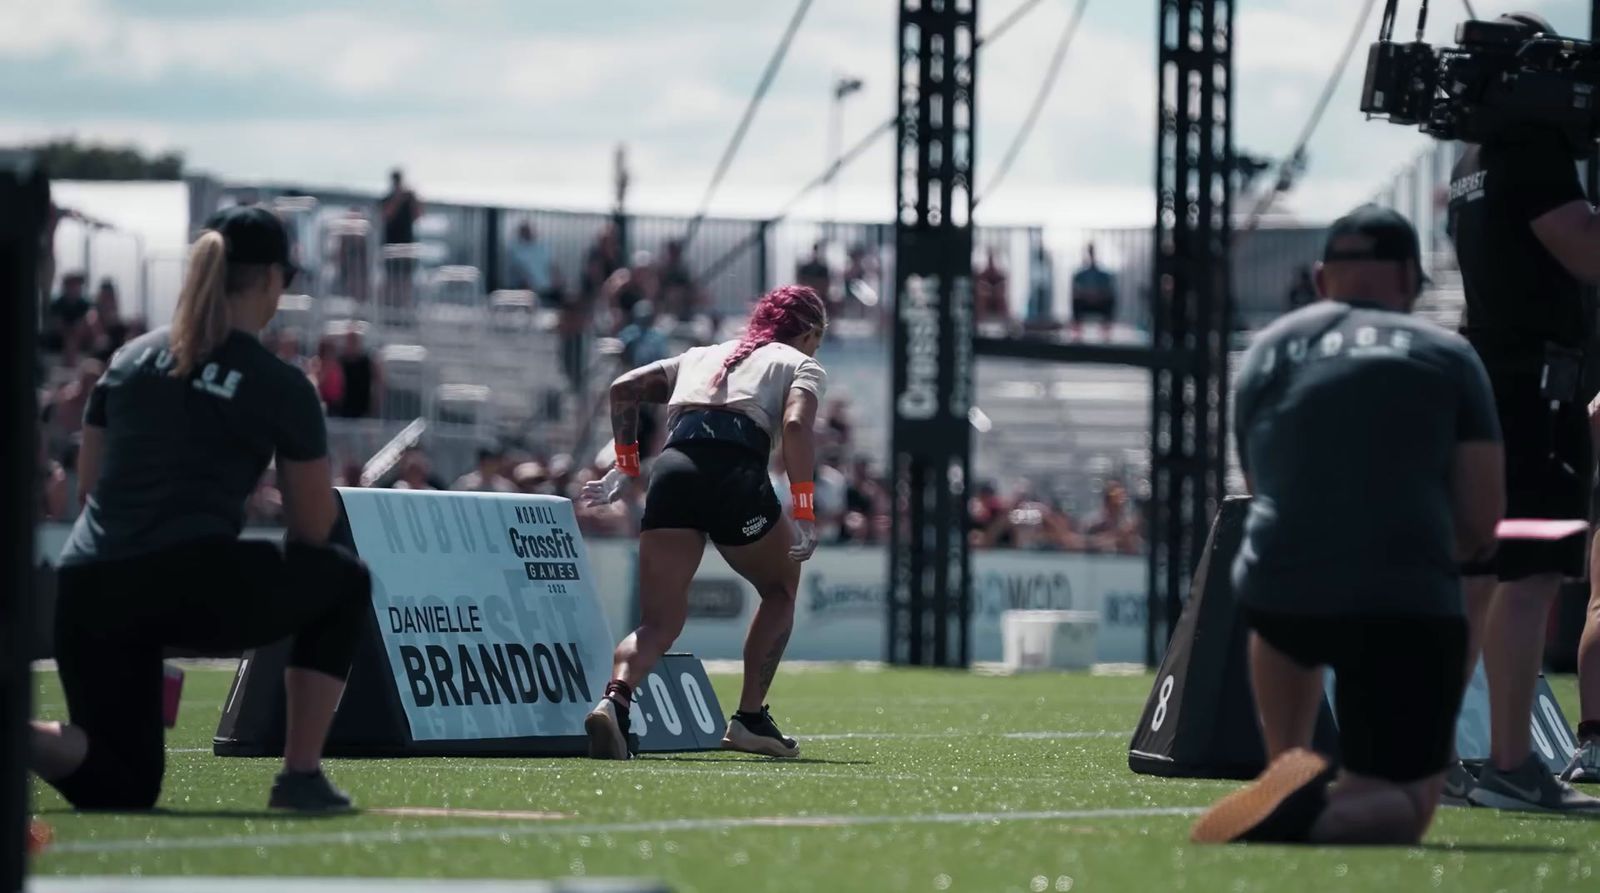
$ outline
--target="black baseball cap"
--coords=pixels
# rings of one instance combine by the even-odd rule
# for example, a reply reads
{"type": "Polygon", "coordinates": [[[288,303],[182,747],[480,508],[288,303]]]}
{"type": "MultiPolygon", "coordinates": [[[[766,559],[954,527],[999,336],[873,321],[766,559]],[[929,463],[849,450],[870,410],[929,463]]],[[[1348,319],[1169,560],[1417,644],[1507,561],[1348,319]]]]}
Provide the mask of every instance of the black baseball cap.
{"type": "Polygon", "coordinates": [[[223,236],[226,246],[226,256],[229,262],[248,264],[277,264],[283,267],[286,288],[299,270],[292,261],[288,233],[280,219],[268,209],[258,205],[227,207],[206,220],[205,228],[219,232],[223,236]]]}
{"type": "Polygon", "coordinates": [[[1374,204],[1366,204],[1338,219],[1328,229],[1323,258],[1323,262],[1348,261],[1389,261],[1402,263],[1411,262],[1421,268],[1420,248],[1417,233],[1409,221],[1393,210],[1374,204]]]}

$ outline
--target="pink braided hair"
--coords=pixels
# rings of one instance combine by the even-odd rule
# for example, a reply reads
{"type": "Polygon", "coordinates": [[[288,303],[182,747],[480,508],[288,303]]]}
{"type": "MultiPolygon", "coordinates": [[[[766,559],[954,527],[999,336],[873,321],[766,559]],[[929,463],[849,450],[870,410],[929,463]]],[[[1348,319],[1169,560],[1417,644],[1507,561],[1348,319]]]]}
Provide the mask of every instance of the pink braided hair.
{"type": "Polygon", "coordinates": [[[761,347],[770,343],[787,341],[827,325],[827,308],[821,297],[810,287],[795,285],[777,287],[763,296],[753,309],[744,334],[711,382],[713,387],[718,387],[725,381],[727,373],[761,347]]]}

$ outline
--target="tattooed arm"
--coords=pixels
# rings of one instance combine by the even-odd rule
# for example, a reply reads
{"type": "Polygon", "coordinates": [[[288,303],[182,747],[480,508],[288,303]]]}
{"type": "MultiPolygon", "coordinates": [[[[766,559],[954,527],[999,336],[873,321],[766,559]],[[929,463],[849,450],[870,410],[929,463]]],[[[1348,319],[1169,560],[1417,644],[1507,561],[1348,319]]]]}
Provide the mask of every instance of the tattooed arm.
{"type": "Polygon", "coordinates": [[[643,366],[626,373],[615,380],[609,389],[609,398],[613,433],[616,443],[625,445],[637,443],[639,422],[639,405],[646,403],[664,404],[671,398],[672,376],[677,362],[675,358],[643,366]]]}

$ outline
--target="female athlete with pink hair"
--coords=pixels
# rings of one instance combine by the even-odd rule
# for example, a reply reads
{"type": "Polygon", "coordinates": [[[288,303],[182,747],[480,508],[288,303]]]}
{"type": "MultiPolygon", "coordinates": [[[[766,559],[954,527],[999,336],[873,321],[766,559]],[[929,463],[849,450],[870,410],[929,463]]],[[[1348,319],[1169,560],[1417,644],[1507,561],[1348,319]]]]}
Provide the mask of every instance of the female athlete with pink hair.
{"type": "Polygon", "coordinates": [[[638,408],[641,403],[665,403],[670,410],[665,449],[652,465],[641,527],[639,563],[640,625],[615,648],[613,678],[585,723],[591,758],[628,759],[629,712],[635,690],[680,634],[687,616],[687,593],[709,537],[730,565],[755,588],[760,600],[744,645],[744,679],[739,706],[722,741],[723,748],[781,757],[798,757],[799,743],[779,732],[764,701],[791,633],[800,566],[815,551],[813,426],[827,377],[815,357],[828,324],[825,302],[809,287],[783,286],[761,297],[740,340],[701,348],[623,374],[609,389],[617,464],[600,480],[586,483],[581,497],[591,506],[615,501],[629,477],[639,476],[638,408]],[[766,469],[776,440],[791,482],[793,521],[785,518],[766,469]]]}

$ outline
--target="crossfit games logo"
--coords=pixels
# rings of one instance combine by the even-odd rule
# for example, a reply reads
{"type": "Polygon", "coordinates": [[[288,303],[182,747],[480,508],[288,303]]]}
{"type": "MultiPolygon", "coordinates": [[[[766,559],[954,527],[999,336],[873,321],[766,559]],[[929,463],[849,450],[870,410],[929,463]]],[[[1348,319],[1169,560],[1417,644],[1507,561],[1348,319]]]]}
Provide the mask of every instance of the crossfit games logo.
{"type": "Polygon", "coordinates": [[[897,407],[902,418],[914,420],[932,419],[938,411],[938,379],[940,364],[940,323],[937,304],[940,282],[938,277],[908,276],[900,299],[899,315],[905,331],[906,377],[903,390],[897,397],[897,407]]]}
{"type": "Polygon", "coordinates": [[[747,522],[742,529],[743,535],[752,537],[758,535],[766,529],[768,522],[764,516],[759,516],[747,522]]]}
{"type": "MultiPolygon", "coordinates": [[[[898,313],[905,330],[906,379],[896,403],[900,418],[919,421],[933,419],[939,410],[939,377],[942,361],[940,340],[942,332],[939,308],[941,280],[938,276],[909,276],[906,281],[898,313]]],[[[950,319],[954,354],[948,410],[950,418],[965,421],[971,404],[972,329],[971,280],[963,275],[952,281],[950,319]]]]}

